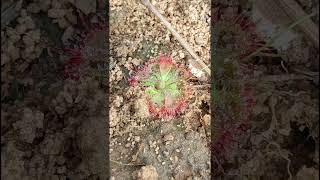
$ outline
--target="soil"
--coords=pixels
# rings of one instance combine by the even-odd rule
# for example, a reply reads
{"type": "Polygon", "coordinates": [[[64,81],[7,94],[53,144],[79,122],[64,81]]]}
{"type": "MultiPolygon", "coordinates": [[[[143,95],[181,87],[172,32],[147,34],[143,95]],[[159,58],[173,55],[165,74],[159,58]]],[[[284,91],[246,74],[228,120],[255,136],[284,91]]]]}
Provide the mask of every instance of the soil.
{"type": "MultiPolygon", "coordinates": [[[[210,94],[208,81],[202,82],[196,79],[191,82],[192,93],[189,99],[188,108],[179,116],[169,119],[153,118],[148,115],[148,110],[144,101],[146,95],[141,87],[131,87],[126,80],[135,70],[137,66],[142,66],[148,61],[162,54],[171,55],[174,63],[188,65],[190,58],[187,51],[179,44],[171,34],[145,6],[138,1],[125,1],[111,0],[110,5],[110,43],[111,63],[115,65],[110,74],[112,87],[110,95],[111,102],[110,113],[110,149],[111,173],[114,179],[135,179],[142,166],[154,166],[159,179],[185,179],[189,178],[210,179],[210,149],[208,145],[210,140],[210,94]]],[[[186,39],[207,64],[209,63],[210,5],[209,1],[178,2],[174,1],[151,1],[156,7],[186,39]],[[182,19],[178,17],[189,17],[182,19]]]]}
{"type": "MultiPolygon", "coordinates": [[[[58,53],[53,50],[58,48],[62,49],[67,46],[67,42],[62,40],[72,39],[72,34],[68,36],[68,29],[78,26],[79,16],[77,9],[81,9],[86,1],[79,1],[75,3],[71,1],[6,1],[2,0],[2,13],[13,13],[16,18],[11,19],[6,16],[0,17],[5,24],[1,30],[1,79],[2,83],[1,92],[1,179],[99,179],[106,179],[106,169],[107,165],[106,152],[107,143],[106,134],[106,108],[105,87],[101,82],[92,76],[84,75],[78,80],[73,80],[67,77],[65,64],[70,57],[63,53],[58,53]]],[[[96,4],[94,4],[93,8],[86,13],[96,13],[96,4]]]]}

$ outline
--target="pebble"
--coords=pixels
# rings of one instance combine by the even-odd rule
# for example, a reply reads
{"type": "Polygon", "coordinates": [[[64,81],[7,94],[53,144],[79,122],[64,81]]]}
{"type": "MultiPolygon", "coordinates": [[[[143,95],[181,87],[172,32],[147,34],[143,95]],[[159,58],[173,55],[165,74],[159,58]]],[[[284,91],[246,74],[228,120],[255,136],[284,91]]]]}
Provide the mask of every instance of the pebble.
{"type": "Polygon", "coordinates": [[[182,51],[179,55],[180,58],[184,58],[185,56],[185,55],[182,51]]]}
{"type": "Polygon", "coordinates": [[[195,41],[198,45],[203,44],[204,40],[202,37],[203,36],[196,36],[195,41]]]}
{"type": "Polygon", "coordinates": [[[162,152],[164,153],[164,155],[168,157],[169,156],[169,152],[167,151],[162,152]]]}
{"type": "Polygon", "coordinates": [[[178,162],[179,158],[176,156],[174,156],[174,162],[178,162]]]}
{"type": "Polygon", "coordinates": [[[140,137],[138,136],[136,136],[135,139],[136,142],[140,142],[140,137]]]}
{"type": "Polygon", "coordinates": [[[165,135],[163,138],[164,143],[165,142],[169,141],[173,141],[174,140],[174,136],[170,135],[172,134],[167,134],[169,135],[165,135]]]}

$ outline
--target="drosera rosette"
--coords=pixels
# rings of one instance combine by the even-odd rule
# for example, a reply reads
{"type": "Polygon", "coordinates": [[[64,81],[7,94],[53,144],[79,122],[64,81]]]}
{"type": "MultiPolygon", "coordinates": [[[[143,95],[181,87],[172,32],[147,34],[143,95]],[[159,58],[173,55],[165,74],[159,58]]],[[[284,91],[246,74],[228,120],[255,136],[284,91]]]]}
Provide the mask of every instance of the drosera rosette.
{"type": "Polygon", "coordinates": [[[190,95],[190,88],[187,80],[191,75],[191,74],[184,65],[180,64],[180,65],[175,64],[170,56],[164,55],[160,55],[160,57],[155,59],[151,60],[143,66],[137,69],[130,77],[128,81],[131,86],[140,86],[143,90],[145,94],[146,98],[146,104],[148,108],[149,114],[154,117],[167,119],[171,119],[177,116],[183,112],[186,108],[188,104],[188,98],[190,95]]]}
{"type": "MultiPolygon", "coordinates": [[[[97,69],[103,67],[107,60],[108,27],[105,15],[99,11],[99,8],[96,13],[92,13],[88,15],[85,14],[79,10],[77,11],[79,24],[73,27],[70,27],[65,30],[64,37],[64,48],[58,48],[59,54],[63,55],[67,57],[67,59],[64,63],[63,68],[63,74],[64,78],[69,79],[78,80],[82,75],[90,73],[87,71],[91,68],[97,69]]],[[[105,8],[101,5],[97,6],[101,9],[105,8]]],[[[109,69],[103,69],[106,71],[109,69]]]]}

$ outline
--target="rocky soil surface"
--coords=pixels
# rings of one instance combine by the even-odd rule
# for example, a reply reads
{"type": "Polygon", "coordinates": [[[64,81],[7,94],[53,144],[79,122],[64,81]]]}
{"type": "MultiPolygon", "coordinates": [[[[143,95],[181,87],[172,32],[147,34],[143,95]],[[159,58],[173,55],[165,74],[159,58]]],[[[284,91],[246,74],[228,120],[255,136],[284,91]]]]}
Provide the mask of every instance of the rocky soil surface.
{"type": "Polygon", "coordinates": [[[67,1],[63,0],[53,1],[49,0],[17,1],[10,1],[2,0],[2,9],[1,21],[4,25],[1,29],[1,130],[1,178],[10,180],[19,179],[94,179],[106,177],[106,149],[107,145],[106,132],[106,110],[105,105],[106,101],[105,90],[100,82],[91,76],[85,75],[78,80],[73,80],[65,77],[65,64],[68,59],[64,53],[54,53],[53,49],[66,47],[66,40],[72,37],[67,29],[75,28],[79,21],[79,10],[86,14],[96,15],[97,3],[90,4],[86,1],[67,1]]]}
{"type": "MultiPolygon", "coordinates": [[[[126,79],[139,65],[143,66],[146,62],[163,54],[171,55],[175,63],[188,65],[191,58],[172,35],[146,7],[138,1],[125,1],[111,0],[110,5],[110,42],[111,64],[113,68],[110,75],[111,90],[110,97],[111,101],[110,114],[110,150],[111,172],[114,179],[157,179],[188,179],[192,178],[203,179],[210,179],[210,150],[208,145],[210,140],[210,86],[208,81],[202,82],[196,79],[190,81],[193,93],[189,99],[188,109],[182,114],[170,120],[148,117],[148,110],[144,101],[144,94],[140,87],[130,87],[126,79]],[[156,174],[149,178],[144,173],[156,174]]],[[[195,50],[205,62],[209,65],[210,33],[210,1],[204,1],[180,2],[176,1],[152,1],[151,3],[159,10],[195,50]]]]}

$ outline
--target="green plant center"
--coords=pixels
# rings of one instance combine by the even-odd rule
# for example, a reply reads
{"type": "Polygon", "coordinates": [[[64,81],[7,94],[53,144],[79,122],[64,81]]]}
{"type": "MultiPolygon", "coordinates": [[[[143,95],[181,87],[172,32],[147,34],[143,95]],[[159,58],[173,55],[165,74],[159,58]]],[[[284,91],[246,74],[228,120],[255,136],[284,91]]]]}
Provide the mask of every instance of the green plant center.
{"type": "Polygon", "coordinates": [[[181,83],[180,83],[177,71],[173,67],[169,69],[164,71],[160,71],[158,65],[153,72],[148,76],[144,82],[144,86],[146,87],[146,93],[154,104],[157,105],[161,106],[165,104],[170,106],[170,102],[172,103],[180,96],[181,88],[181,83]]]}

